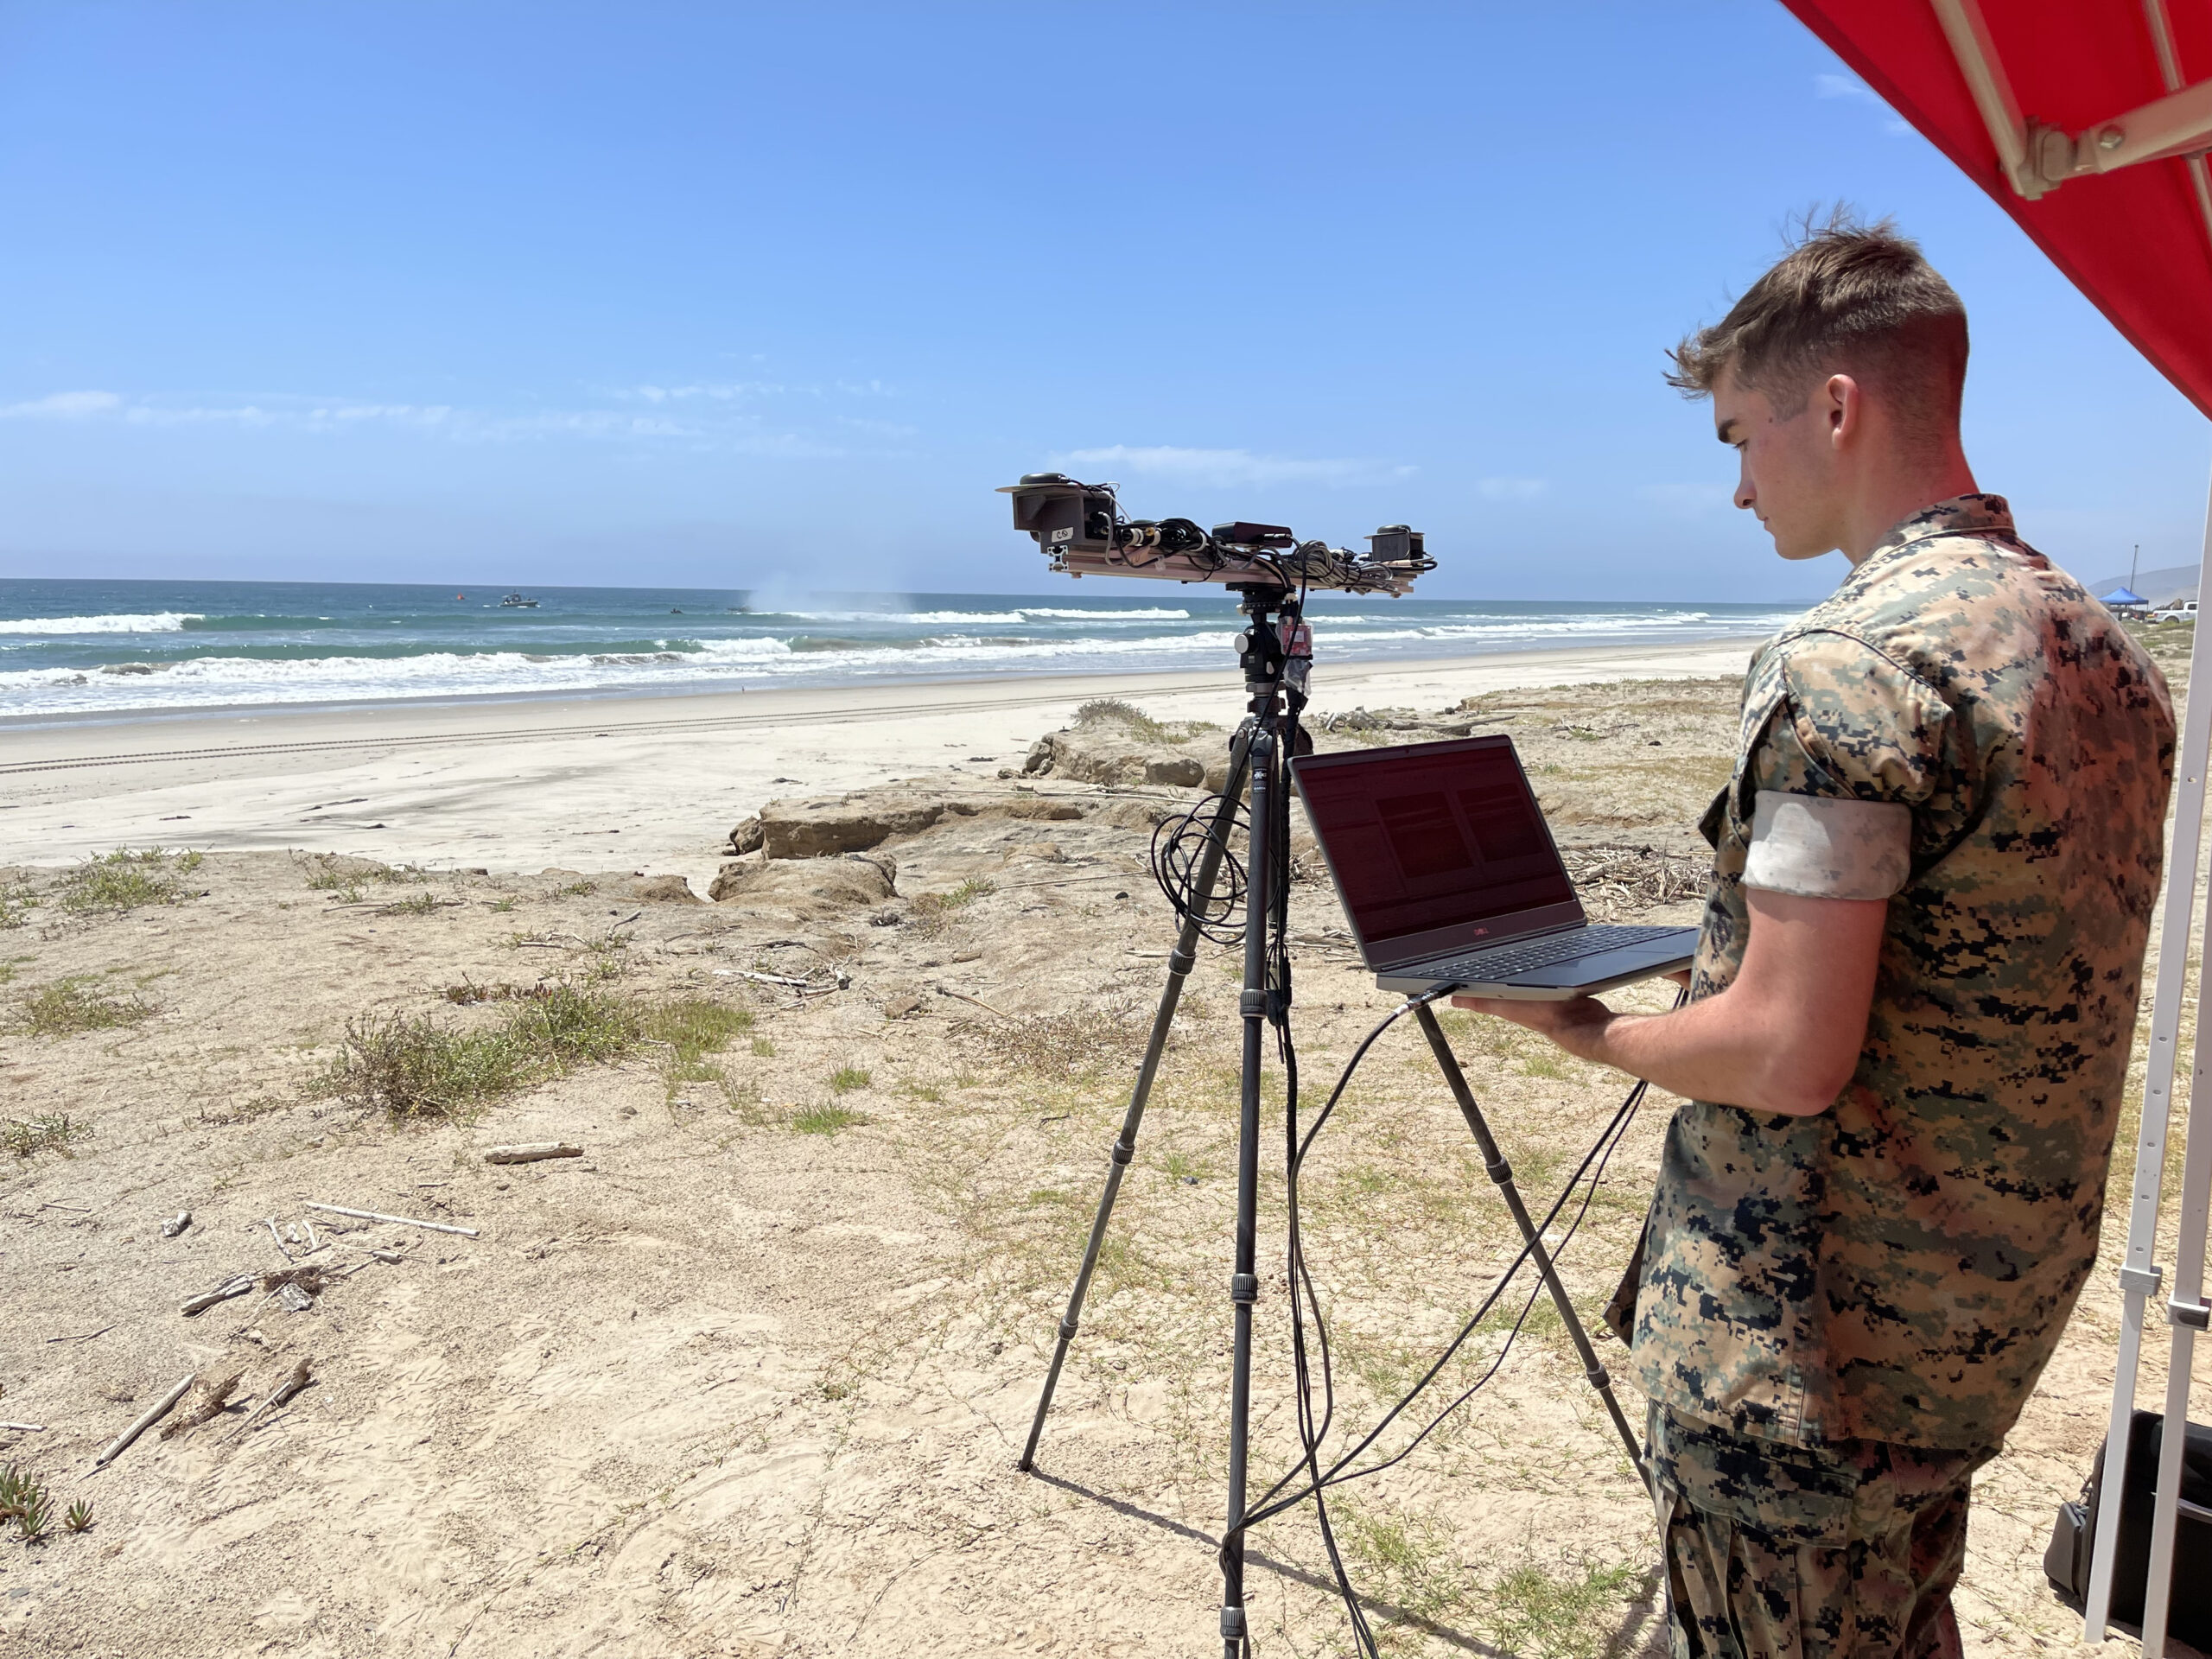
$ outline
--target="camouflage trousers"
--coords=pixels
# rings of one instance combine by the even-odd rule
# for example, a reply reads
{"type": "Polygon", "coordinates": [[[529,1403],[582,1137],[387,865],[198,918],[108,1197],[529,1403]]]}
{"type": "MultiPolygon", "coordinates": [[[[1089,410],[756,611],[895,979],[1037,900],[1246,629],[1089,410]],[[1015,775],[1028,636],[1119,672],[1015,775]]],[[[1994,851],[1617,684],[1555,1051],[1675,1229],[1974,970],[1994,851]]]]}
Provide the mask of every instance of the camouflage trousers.
{"type": "Polygon", "coordinates": [[[1993,1451],[1927,1451],[1872,1440],[1815,1450],[1758,1440],[1652,1403],[1648,1440],[1669,1581],[1673,1659],[1957,1659],[1961,1643],[1949,1597],[1963,1564],[1971,1476],[1993,1451]]]}

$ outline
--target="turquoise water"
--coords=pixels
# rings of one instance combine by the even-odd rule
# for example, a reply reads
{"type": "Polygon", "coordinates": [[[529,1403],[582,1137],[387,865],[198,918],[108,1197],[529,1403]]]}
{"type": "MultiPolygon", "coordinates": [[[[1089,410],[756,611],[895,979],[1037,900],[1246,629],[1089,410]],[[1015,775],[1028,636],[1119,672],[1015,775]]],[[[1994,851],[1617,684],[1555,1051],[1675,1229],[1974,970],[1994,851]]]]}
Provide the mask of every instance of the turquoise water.
{"type": "MultiPolygon", "coordinates": [[[[394,585],[0,580],[0,715],[78,715],[232,706],[692,690],[1027,674],[1233,668],[1236,602],[1219,588],[1086,582],[1046,595],[937,594],[772,598],[730,590],[554,587],[531,591],[537,608],[502,608],[499,590],[394,585]]],[[[1325,595],[1311,605],[1319,663],[1444,658],[1554,646],[1676,643],[1770,634],[1790,613],[1771,606],[1511,602],[1325,595]]]]}

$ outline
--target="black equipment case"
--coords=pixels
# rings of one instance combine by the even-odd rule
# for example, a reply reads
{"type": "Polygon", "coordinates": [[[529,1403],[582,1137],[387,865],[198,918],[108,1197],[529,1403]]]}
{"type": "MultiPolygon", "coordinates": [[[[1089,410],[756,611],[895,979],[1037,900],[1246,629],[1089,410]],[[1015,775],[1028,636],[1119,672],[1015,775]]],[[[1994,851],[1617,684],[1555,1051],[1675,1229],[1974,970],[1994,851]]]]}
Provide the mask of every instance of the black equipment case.
{"type": "MultiPolygon", "coordinates": [[[[2186,1424],[2182,1470],[2182,1497],[2172,1565],[2168,1634],[2199,1649],[2212,1649],[2212,1427],[2186,1424]]],[[[2156,1474],[2164,1425],[2161,1414],[2139,1410],[2133,1414],[2129,1435],[2109,1617],[2112,1625],[2139,1636],[2145,1598],[2156,1474]]],[[[2063,1503],[2043,1565],[2059,1599],[2080,1611],[2087,1598],[2101,1491],[2104,1455],[2101,1446],[2080,1500],[2063,1503]]]]}

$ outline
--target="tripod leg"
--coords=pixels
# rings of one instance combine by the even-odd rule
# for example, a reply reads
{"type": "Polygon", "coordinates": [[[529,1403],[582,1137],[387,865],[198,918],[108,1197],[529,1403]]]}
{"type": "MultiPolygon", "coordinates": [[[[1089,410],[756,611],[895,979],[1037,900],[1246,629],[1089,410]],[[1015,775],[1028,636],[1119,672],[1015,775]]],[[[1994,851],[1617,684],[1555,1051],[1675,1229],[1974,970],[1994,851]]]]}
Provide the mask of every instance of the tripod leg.
{"type": "Polygon", "coordinates": [[[1110,1149],[1109,1172],[1080,1266],[1058,1334],[1057,1344],[1018,1467],[1024,1472],[1032,1471],[1041,1433],[1086,1299],[1125,1170],[1133,1157],[1135,1145],[1185,982],[1195,962],[1203,912],[1212,898],[1236,804],[1244,791],[1252,736],[1248,728],[1232,745],[1230,767],[1223,792],[1224,803],[1194,873],[1191,899],[1177,943],[1168,959],[1168,974],[1120,1133],[1110,1149]]]}
{"type": "Polygon", "coordinates": [[[1510,1166],[1496,1141],[1429,1004],[1421,1003],[1414,1014],[1484,1160],[1487,1173],[1498,1187],[1579,1356],[1587,1380],[1603,1402],[1633,1466],[1648,1485],[1649,1478],[1638,1442],[1615,1397],[1608,1373],[1599,1360],[1517,1189],[1510,1166]]]}
{"type": "Polygon", "coordinates": [[[1240,999],[1243,1033],[1235,1258],[1230,1292],[1234,1320],[1226,1541],[1222,1554],[1224,1591],[1220,1627],[1226,1659],[1240,1659],[1248,1630],[1243,1591],[1244,1539],[1253,1318],[1258,1287],[1255,1268],[1262,1064],[1268,1008],[1268,943],[1272,916],[1272,853],[1281,779],[1274,766],[1274,739],[1262,730],[1252,739],[1250,756],[1250,817],[1243,983],[1240,999]]]}

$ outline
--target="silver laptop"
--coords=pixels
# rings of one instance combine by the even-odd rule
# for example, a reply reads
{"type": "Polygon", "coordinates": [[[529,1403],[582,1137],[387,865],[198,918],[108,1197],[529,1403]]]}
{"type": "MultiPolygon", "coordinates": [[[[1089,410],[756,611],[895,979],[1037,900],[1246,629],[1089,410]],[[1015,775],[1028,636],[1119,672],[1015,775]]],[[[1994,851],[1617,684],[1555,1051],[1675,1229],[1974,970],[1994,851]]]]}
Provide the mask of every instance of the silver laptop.
{"type": "Polygon", "coordinates": [[[1295,758],[1292,773],[1364,961],[1385,990],[1417,993],[1445,988],[1491,997],[1560,1000],[1684,969],[1694,956],[1699,931],[1684,927],[1589,924],[1509,737],[1496,735],[1295,758]]]}

